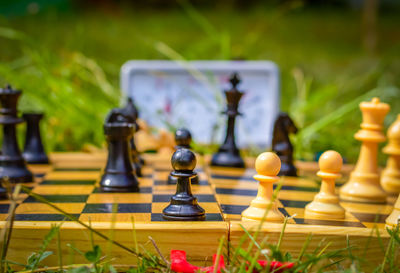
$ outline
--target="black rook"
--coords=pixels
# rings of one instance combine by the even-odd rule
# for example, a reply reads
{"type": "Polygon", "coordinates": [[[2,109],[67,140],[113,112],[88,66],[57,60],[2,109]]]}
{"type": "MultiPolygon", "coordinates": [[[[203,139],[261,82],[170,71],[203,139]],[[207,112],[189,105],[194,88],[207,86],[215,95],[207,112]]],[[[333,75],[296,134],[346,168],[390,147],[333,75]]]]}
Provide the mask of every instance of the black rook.
{"type": "Polygon", "coordinates": [[[17,106],[18,100],[21,94],[20,90],[13,90],[9,85],[5,88],[0,90],[0,102],[1,106],[0,113],[0,122],[3,126],[3,136],[2,153],[0,156],[0,179],[3,180],[6,176],[11,183],[16,183],[33,182],[33,175],[28,169],[17,142],[16,131],[16,124],[22,123],[23,119],[19,118],[17,114],[17,106]]]}
{"type": "Polygon", "coordinates": [[[113,109],[106,119],[104,126],[104,132],[106,136],[108,145],[108,154],[107,163],[102,177],[100,182],[101,190],[107,192],[139,192],[139,184],[134,172],[130,150],[130,145],[129,141],[133,134],[134,125],[130,119],[122,114],[120,109],[113,109]]]}

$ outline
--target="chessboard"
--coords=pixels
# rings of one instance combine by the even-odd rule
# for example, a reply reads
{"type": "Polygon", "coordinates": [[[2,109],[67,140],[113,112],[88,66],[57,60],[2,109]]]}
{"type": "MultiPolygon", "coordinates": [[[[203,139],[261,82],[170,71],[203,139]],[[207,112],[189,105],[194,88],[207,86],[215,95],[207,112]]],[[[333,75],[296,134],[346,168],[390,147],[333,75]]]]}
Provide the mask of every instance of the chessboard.
{"type": "MultiPolygon", "coordinates": [[[[385,220],[392,211],[395,198],[388,198],[388,204],[374,204],[343,202],[340,203],[346,210],[345,220],[326,220],[305,218],[304,214],[306,205],[312,201],[320,189],[320,181],[308,172],[315,169],[316,164],[307,164],[297,166],[306,168],[302,170],[304,177],[281,177],[280,182],[280,189],[277,196],[279,211],[289,218],[285,229],[283,249],[294,255],[299,254],[306,239],[309,234],[314,235],[308,249],[315,249],[324,238],[326,244],[331,243],[331,249],[338,249],[347,247],[347,242],[354,247],[353,253],[362,256],[367,248],[367,260],[372,264],[381,260],[383,251],[379,239],[374,236],[377,231],[382,237],[384,242],[386,237],[385,226],[385,220]]],[[[210,178],[210,182],[216,194],[217,201],[221,208],[225,221],[229,222],[230,242],[234,245],[238,245],[241,238],[244,234],[244,229],[255,231],[260,224],[241,220],[241,213],[246,209],[257,194],[258,184],[253,178],[256,173],[253,168],[243,169],[208,167],[208,174],[210,178]]],[[[271,241],[277,242],[282,230],[282,224],[264,223],[261,229],[262,233],[261,238],[268,236],[271,241]]],[[[344,176],[336,185],[337,190],[348,177],[344,176]]],[[[351,169],[346,165],[345,170],[351,169]]]]}
{"type": "MultiPolygon", "coordinates": [[[[216,252],[220,238],[224,237],[233,246],[238,245],[246,227],[250,232],[258,227],[257,222],[241,222],[241,212],[246,208],[257,193],[257,182],[251,177],[256,173],[253,168],[239,169],[207,166],[208,159],[200,157],[198,165],[199,184],[192,186],[193,193],[198,199],[199,203],[206,211],[206,220],[199,222],[174,222],[162,220],[162,212],[175,192],[176,186],[167,184],[167,178],[171,169],[168,156],[163,156],[156,154],[143,154],[146,164],[143,168],[143,177],[139,178],[140,193],[104,193],[99,191],[98,184],[107,156],[102,153],[55,153],[50,155],[52,162],[51,166],[30,165],[37,181],[26,184],[35,193],[40,195],[61,209],[104,234],[133,249],[136,241],[148,250],[155,252],[149,238],[153,239],[162,253],[167,256],[172,248],[187,251],[189,260],[203,264],[216,252]]],[[[308,249],[314,249],[324,238],[330,249],[345,248],[347,244],[354,245],[354,254],[362,253],[367,246],[366,258],[371,262],[377,261],[383,257],[381,244],[385,245],[388,240],[384,221],[393,208],[391,203],[383,205],[341,202],[347,210],[346,218],[341,221],[304,219],[304,208],[319,190],[319,180],[312,175],[317,167],[317,163],[298,163],[300,177],[281,177],[281,189],[278,196],[280,211],[289,218],[282,245],[282,249],[296,255],[309,235],[314,234],[308,249]]],[[[22,192],[15,213],[13,232],[8,255],[13,261],[24,262],[31,253],[38,250],[51,225],[61,224],[62,251],[66,255],[70,254],[69,243],[84,252],[90,249],[90,232],[78,223],[68,219],[61,213],[22,192]]],[[[282,224],[272,223],[264,223],[261,229],[263,236],[267,236],[272,241],[277,241],[282,231],[282,224]]],[[[116,264],[134,264],[133,256],[113,245],[112,249],[116,264]]],[[[8,217],[9,201],[0,201],[0,219],[3,226],[8,217]]],[[[94,241],[105,249],[107,244],[103,239],[94,235],[94,241]]],[[[57,260],[50,257],[47,261],[48,265],[57,264],[57,260]]],[[[48,249],[56,251],[56,243],[52,242],[48,249]]],[[[74,262],[84,262],[79,256],[74,262]]],[[[344,183],[345,177],[338,184],[344,183]]]]}

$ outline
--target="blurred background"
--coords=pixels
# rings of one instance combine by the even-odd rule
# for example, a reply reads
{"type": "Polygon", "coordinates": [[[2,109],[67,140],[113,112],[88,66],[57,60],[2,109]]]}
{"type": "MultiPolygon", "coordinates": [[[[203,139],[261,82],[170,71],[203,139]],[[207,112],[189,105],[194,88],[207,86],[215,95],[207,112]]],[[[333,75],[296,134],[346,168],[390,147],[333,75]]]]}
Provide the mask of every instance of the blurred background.
{"type": "Polygon", "coordinates": [[[280,69],[281,77],[281,109],[289,113],[301,130],[293,138],[297,159],[312,159],[318,152],[329,149],[336,149],[350,162],[355,162],[359,152],[359,144],[353,137],[361,122],[361,115],[358,106],[359,102],[377,96],[390,104],[392,109],[385,121],[386,129],[400,112],[400,1],[392,0],[282,1],[241,0],[231,1],[165,1],[161,0],[141,1],[121,1],[15,0],[11,1],[0,1],[0,84],[10,83],[24,92],[20,102],[20,111],[44,111],[46,115],[42,130],[45,143],[48,151],[79,150],[86,144],[103,145],[104,141],[102,126],[106,112],[120,103],[119,74],[121,65],[129,59],[202,60],[270,60],[276,62],[280,69]]]}

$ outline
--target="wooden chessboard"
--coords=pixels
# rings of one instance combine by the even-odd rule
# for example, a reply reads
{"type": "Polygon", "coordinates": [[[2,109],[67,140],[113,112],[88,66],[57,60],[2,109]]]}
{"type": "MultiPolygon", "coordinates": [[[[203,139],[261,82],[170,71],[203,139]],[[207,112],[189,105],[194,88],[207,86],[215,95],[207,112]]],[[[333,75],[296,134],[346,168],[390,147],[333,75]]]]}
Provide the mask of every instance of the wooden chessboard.
{"type": "MultiPolygon", "coordinates": [[[[155,251],[149,241],[149,235],[153,238],[162,252],[167,256],[171,249],[181,249],[187,251],[189,260],[203,264],[206,259],[210,261],[217,248],[219,239],[223,236],[234,245],[238,244],[240,238],[244,233],[242,226],[250,230],[257,228],[258,223],[240,222],[240,215],[257,193],[257,183],[252,177],[256,172],[252,169],[211,168],[204,163],[208,159],[199,158],[198,170],[200,183],[192,186],[193,192],[206,212],[206,222],[169,222],[163,220],[161,212],[167,205],[171,196],[175,193],[175,185],[169,185],[165,182],[170,171],[169,157],[152,154],[145,154],[146,165],[143,169],[144,177],[140,178],[140,193],[101,193],[97,184],[105,163],[105,154],[75,153],[51,154],[52,166],[31,166],[36,176],[36,182],[27,185],[58,207],[73,215],[94,228],[129,247],[134,247],[134,233],[139,244],[143,244],[146,249],[155,251]]],[[[384,256],[373,228],[377,227],[384,245],[388,237],[384,227],[384,221],[392,209],[392,204],[377,205],[354,203],[341,203],[347,210],[346,219],[342,221],[304,219],[304,208],[319,190],[319,181],[311,176],[298,178],[282,177],[282,187],[278,197],[280,209],[284,214],[291,217],[287,226],[282,247],[293,254],[298,253],[309,234],[314,234],[309,249],[313,249],[323,238],[332,243],[329,248],[336,249],[346,247],[348,235],[349,243],[355,246],[354,253],[362,253],[368,244],[367,258],[372,262],[379,260],[384,256]]],[[[8,259],[23,263],[31,253],[38,250],[45,235],[53,224],[62,224],[61,237],[64,255],[69,255],[68,242],[83,251],[90,249],[90,233],[78,223],[70,221],[57,211],[27,195],[22,193],[16,212],[8,259]]],[[[264,223],[262,229],[263,235],[268,235],[271,241],[276,241],[282,231],[282,224],[264,223]]],[[[113,255],[117,264],[134,264],[134,257],[122,249],[113,246],[113,255]]],[[[5,224],[9,207],[9,201],[0,201],[0,215],[1,225],[5,224]]],[[[316,163],[299,163],[300,173],[305,174],[316,169],[316,163]]],[[[105,241],[95,236],[96,243],[102,245],[102,249],[106,249],[105,241]]],[[[47,261],[49,265],[58,263],[55,256],[47,261]]],[[[55,241],[48,248],[56,251],[55,241]]],[[[73,262],[83,262],[80,256],[73,262]]]]}
{"type": "MultiPolygon", "coordinates": [[[[314,234],[308,249],[315,249],[323,238],[328,242],[332,243],[330,249],[338,249],[347,247],[347,235],[350,245],[354,246],[353,254],[362,256],[367,248],[367,261],[373,265],[382,260],[383,251],[379,241],[373,233],[378,232],[386,243],[387,235],[385,228],[385,220],[392,211],[395,198],[388,198],[388,203],[384,205],[344,202],[340,203],[346,210],[346,217],[342,220],[330,220],[310,219],[304,217],[305,206],[311,202],[320,189],[320,181],[311,175],[307,177],[281,177],[281,188],[278,194],[278,208],[285,216],[289,217],[288,224],[285,231],[283,249],[294,255],[299,254],[308,234],[314,234]]],[[[252,177],[256,173],[254,169],[241,169],[208,167],[208,174],[218,202],[220,206],[225,220],[230,224],[229,231],[231,244],[237,245],[244,234],[243,227],[249,230],[254,230],[258,228],[258,223],[246,222],[241,222],[241,213],[246,209],[257,194],[258,184],[252,177]]],[[[261,237],[268,236],[271,240],[276,242],[281,234],[282,224],[264,223],[261,230],[263,233],[261,237]]],[[[342,185],[347,177],[343,177],[337,184],[337,189],[342,185]]],[[[313,168],[307,163],[307,168],[313,168]]]]}

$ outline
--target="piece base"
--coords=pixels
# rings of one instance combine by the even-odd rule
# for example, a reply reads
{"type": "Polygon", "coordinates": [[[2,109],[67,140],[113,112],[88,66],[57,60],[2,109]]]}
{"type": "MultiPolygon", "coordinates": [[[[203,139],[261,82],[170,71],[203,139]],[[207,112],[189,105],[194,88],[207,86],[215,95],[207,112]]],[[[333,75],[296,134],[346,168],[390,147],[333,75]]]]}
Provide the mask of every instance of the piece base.
{"type": "MultiPolygon", "coordinates": [[[[315,208],[310,208],[307,204],[305,211],[304,218],[316,219],[327,220],[341,220],[345,218],[345,211],[340,205],[336,204],[329,204],[327,205],[322,207],[321,210],[317,211],[316,212],[315,208]]],[[[311,203],[310,203],[310,205],[313,204],[315,207],[316,203],[311,203]]]]}
{"type": "Polygon", "coordinates": [[[278,172],[278,176],[288,176],[297,177],[297,168],[292,164],[290,164],[282,162],[281,168],[279,174],[278,172]]]}
{"type": "Polygon", "coordinates": [[[211,166],[231,167],[236,168],[244,168],[245,164],[242,158],[238,155],[225,152],[219,152],[215,154],[214,154],[211,161],[211,166]]]}
{"type": "Polygon", "coordinates": [[[111,187],[101,186],[100,189],[101,192],[113,192],[117,193],[126,192],[138,192],[140,191],[139,187],[126,188],[116,187],[111,187]]]}
{"type": "Polygon", "coordinates": [[[267,208],[264,209],[256,207],[250,207],[243,211],[242,214],[242,221],[260,221],[264,219],[264,221],[269,222],[276,222],[280,223],[284,221],[284,215],[276,208],[271,208],[265,215],[266,209],[267,208]]]}
{"type": "Polygon", "coordinates": [[[139,183],[136,177],[133,173],[104,173],[100,181],[100,187],[101,191],[108,192],[139,192],[139,183]]]}
{"type": "Polygon", "coordinates": [[[24,152],[23,155],[24,158],[27,163],[32,164],[49,164],[49,160],[46,154],[36,154],[24,152]]]}
{"type": "Polygon", "coordinates": [[[204,221],[205,219],[205,215],[195,216],[174,216],[163,214],[163,216],[162,216],[164,220],[173,221],[204,221]]]}

